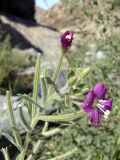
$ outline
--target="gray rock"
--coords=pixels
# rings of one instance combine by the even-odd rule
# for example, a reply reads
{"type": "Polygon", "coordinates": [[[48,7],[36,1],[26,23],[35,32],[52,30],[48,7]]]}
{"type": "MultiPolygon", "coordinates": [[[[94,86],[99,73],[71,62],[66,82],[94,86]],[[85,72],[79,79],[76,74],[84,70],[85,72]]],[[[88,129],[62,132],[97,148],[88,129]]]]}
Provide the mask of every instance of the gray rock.
{"type": "Polygon", "coordinates": [[[97,50],[97,46],[94,42],[94,44],[90,44],[89,49],[90,50],[85,53],[85,62],[88,63],[93,62],[93,61],[102,59],[106,58],[106,56],[104,52],[99,50],[97,50]]]}
{"type": "MultiPolygon", "coordinates": [[[[15,94],[17,92],[21,92],[22,89],[22,91],[27,93],[32,90],[33,86],[33,80],[35,68],[35,62],[37,55],[38,52],[42,53],[41,54],[41,67],[47,67],[50,72],[51,76],[52,75],[56,67],[58,60],[58,59],[60,52],[60,33],[52,30],[46,27],[43,27],[39,25],[34,25],[32,26],[25,23],[23,25],[22,20],[18,23],[17,21],[13,21],[6,17],[2,15],[0,15],[0,19],[2,23],[6,29],[6,33],[9,33],[11,38],[11,42],[13,46],[13,49],[14,53],[20,52],[24,52],[28,56],[28,60],[29,62],[22,67],[18,69],[14,72],[12,73],[13,81],[13,89],[15,90],[15,94]]],[[[67,62],[66,58],[64,58],[62,68],[62,70],[66,70],[68,66],[68,62],[67,62]]]]}

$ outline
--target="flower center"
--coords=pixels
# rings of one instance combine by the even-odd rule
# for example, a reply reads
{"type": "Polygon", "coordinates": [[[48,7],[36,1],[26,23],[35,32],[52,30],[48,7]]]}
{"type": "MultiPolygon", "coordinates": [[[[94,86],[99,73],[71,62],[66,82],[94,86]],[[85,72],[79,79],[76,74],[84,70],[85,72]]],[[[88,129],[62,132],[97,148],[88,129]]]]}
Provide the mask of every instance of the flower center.
{"type": "Polygon", "coordinates": [[[108,115],[111,113],[109,112],[111,111],[107,110],[104,111],[105,106],[102,104],[101,103],[101,102],[105,102],[105,100],[101,100],[97,101],[98,103],[96,105],[96,107],[100,109],[103,113],[104,114],[104,118],[108,118],[108,115]]]}
{"type": "Polygon", "coordinates": [[[66,39],[71,40],[72,38],[72,36],[70,35],[66,35],[66,39]]]}

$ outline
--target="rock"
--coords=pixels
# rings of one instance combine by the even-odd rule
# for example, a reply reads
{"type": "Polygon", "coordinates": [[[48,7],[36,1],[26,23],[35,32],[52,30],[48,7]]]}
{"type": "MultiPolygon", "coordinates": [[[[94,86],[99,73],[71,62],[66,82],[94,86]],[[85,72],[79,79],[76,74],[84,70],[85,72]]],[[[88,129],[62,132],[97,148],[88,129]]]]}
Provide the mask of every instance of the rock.
{"type": "Polygon", "coordinates": [[[30,20],[35,21],[34,17],[35,11],[35,0],[9,0],[11,1],[7,0],[1,0],[0,3],[0,12],[1,12],[13,15],[19,17],[23,19],[27,19],[30,20]]]}
{"type": "Polygon", "coordinates": [[[97,59],[102,59],[106,57],[106,56],[103,51],[98,51],[96,54],[97,59]]]}
{"type": "Polygon", "coordinates": [[[85,62],[88,63],[98,60],[106,58],[106,56],[104,52],[100,50],[97,49],[97,44],[93,43],[94,44],[90,44],[89,49],[90,50],[85,53],[85,62]]]}
{"type": "Polygon", "coordinates": [[[30,93],[33,89],[33,83],[34,79],[35,67],[34,67],[30,66],[32,67],[28,67],[25,69],[26,68],[21,68],[17,70],[14,74],[15,77],[13,85],[13,92],[14,94],[21,93],[30,93]]]}
{"type": "MultiPolygon", "coordinates": [[[[18,24],[18,21],[13,21],[3,15],[0,15],[0,18],[6,33],[5,32],[4,38],[9,34],[10,39],[10,43],[13,49],[12,50],[17,53],[18,52],[23,52],[27,54],[28,56],[29,63],[24,65],[24,66],[19,69],[17,69],[10,74],[13,78],[14,87],[18,88],[18,92],[21,90],[22,91],[27,93],[32,90],[33,84],[33,80],[35,68],[35,63],[38,51],[39,52],[41,53],[41,67],[46,66],[50,72],[51,76],[52,75],[54,70],[55,70],[60,52],[60,43],[59,41],[60,37],[60,33],[56,31],[49,29],[49,28],[34,24],[35,25],[31,25],[26,21],[24,21],[20,20],[18,24]]],[[[62,68],[62,70],[66,70],[68,65],[66,58],[64,58],[62,68]]]]}
{"type": "MultiPolygon", "coordinates": [[[[30,26],[28,27],[26,23],[24,24],[20,23],[10,20],[6,17],[2,15],[1,14],[0,18],[3,24],[8,27],[8,28],[5,29],[8,30],[12,41],[14,43],[14,47],[21,50],[25,52],[34,53],[35,57],[38,51],[41,53],[42,50],[43,54],[41,57],[42,58],[41,61],[42,65],[48,65],[48,68],[55,68],[60,52],[60,43],[59,41],[61,33],[57,32],[52,30],[47,27],[45,27],[38,25],[30,26]],[[29,46],[25,48],[21,48],[22,45],[27,46],[27,44],[29,41],[29,46]],[[16,38],[16,36],[18,41],[17,41],[15,45],[14,41],[16,38]],[[14,29],[10,32],[9,28],[14,29]],[[20,40],[18,35],[18,33],[21,37],[20,40]],[[27,42],[24,41],[27,40],[27,42]]],[[[67,62],[64,58],[64,62],[63,68],[66,68],[67,62]]]]}

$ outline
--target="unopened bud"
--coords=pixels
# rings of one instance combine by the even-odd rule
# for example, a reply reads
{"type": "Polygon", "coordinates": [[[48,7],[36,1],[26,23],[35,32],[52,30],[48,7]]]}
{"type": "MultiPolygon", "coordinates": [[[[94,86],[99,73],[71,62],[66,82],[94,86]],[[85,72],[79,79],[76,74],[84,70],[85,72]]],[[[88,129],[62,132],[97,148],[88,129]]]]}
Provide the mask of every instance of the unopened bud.
{"type": "Polygon", "coordinates": [[[61,39],[61,44],[62,48],[64,51],[65,53],[71,45],[74,37],[74,33],[70,31],[66,31],[66,32],[62,34],[61,39]]]}
{"type": "Polygon", "coordinates": [[[87,76],[88,72],[90,71],[90,67],[85,68],[80,74],[80,77],[83,78],[86,76],[87,76]]]}
{"type": "Polygon", "coordinates": [[[67,82],[68,86],[72,87],[76,82],[77,81],[77,77],[76,76],[72,76],[74,77],[69,78],[67,82]]]}
{"type": "Polygon", "coordinates": [[[90,70],[90,67],[86,67],[88,68],[83,69],[80,74],[78,78],[77,83],[79,83],[81,79],[84,79],[82,78],[86,77],[90,70]]]}

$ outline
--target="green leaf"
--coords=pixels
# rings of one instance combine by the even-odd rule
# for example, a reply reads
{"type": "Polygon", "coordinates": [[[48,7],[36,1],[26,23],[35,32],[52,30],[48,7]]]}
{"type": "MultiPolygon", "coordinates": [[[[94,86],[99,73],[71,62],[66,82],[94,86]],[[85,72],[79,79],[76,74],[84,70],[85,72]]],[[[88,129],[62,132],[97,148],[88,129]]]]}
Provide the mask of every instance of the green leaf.
{"type": "Polygon", "coordinates": [[[46,66],[43,66],[41,69],[40,78],[41,76],[44,77],[48,77],[49,75],[48,70],[46,66]]]}
{"type": "Polygon", "coordinates": [[[51,158],[48,160],[62,160],[60,159],[64,160],[70,158],[77,150],[77,148],[75,148],[67,152],[55,157],[56,158],[51,158]]]}
{"type": "Polygon", "coordinates": [[[39,115],[38,119],[44,121],[50,122],[59,121],[57,122],[62,121],[64,121],[62,122],[66,121],[70,122],[68,121],[73,121],[77,119],[82,118],[84,112],[82,111],[78,111],[78,112],[66,114],[64,115],[56,115],[50,116],[52,115],[48,116],[45,116],[39,115]]]}
{"type": "Polygon", "coordinates": [[[19,106],[18,111],[21,122],[22,126],[24,127],[27,132],[31,132],[31,129],[28,123],[25,118],[23,113],[22,108],[23,107],[19,106]]]}
{"type": "Polygon", "coordinates": [[[42,100],[42,107],[46,107],[47,95],[47,86],[46,79],[43,77],[39,78],[41,79],[41,86],[42,100]]]}
{"type": "MultiPolygon", "coordinates": [[[[33,100],[36,104],[37,102],[38,94],[39,84],[40,70],[40,53],[38,53],[36,64],[35,76],[34,81],[33,94],[33,100]]],[[[35,117],[37,109],[37,107],[34,103],[32,106],[32,119],[35,117]]]]}
{"type": "Polygon", "coordinates": [[[70,99],[68,95],[66,94],[64,97],[64,102],[66,107],[70,107],[71,105],[70,99]]]}
{"type": "Polygon", "coordinates": [[[54,89],[56,92],[57,93],[60,95],[60,93],[58,89],[53,80],[49,77],[45,77],[46,80],[48,85],[49,85],[54,88],[54,89]]]}
{"type": "Polygon", "coordinates": [[[32,97],[29,96],[25,94],[24,95],[18,94],[19,97],[26,100],[27,101],[37,106],[42,109],[42,107],[33,100],[32,97]]]}
{"type": "MultiPolygon", "coordinates": [[[[12,126],[10,127],[17,128],[14,116],[12,108],[12,106],[10,98],[10,92],[8,91],[6,92],[7,98],[7,108],[9,115],[11,125],[12,126]]],[[[19,148],[20,151],[22,148],[22,143],[19,132],[17,131],[13,131],[16,142],[19,148]]]]}
{"type": "Polygon", "coordinates": [[[60,125],[62,126],[49,130],[51,131],[47,131],[41,134],[43,136],[46,138],[50,137],[60,132],[64,129],[68,127],[70,125],[60,125]]]}
{"type": "Polygon", "coordinates": [[[32,121],[31,125],[32,131],[33,129],[36,125],[39,120],[39,114],[38,112],[32,121]]]}

